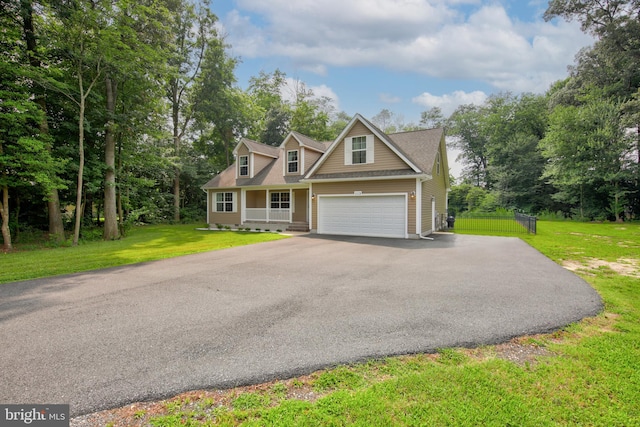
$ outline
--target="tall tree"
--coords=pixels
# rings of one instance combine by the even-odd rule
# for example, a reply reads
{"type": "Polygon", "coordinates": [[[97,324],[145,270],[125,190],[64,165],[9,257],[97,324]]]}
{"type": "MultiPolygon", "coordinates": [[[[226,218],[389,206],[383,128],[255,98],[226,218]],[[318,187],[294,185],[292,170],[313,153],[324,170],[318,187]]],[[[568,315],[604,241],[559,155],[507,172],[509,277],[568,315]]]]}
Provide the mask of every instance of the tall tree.
{"type": "Polygon", "coordinates": [[[103,70],[105,51],[109,48],[108,39],[104,37],[104,31],[110,19],[113,5],[107,0],[96,2],[84,0],[79,0],[72,3],[57,3],[54,10],[55,18],[51,20],[48,30],[51,37],[55,41],[58,52],[62,58],[66,73],[57,78],[48,80],[51,87],[64,95],[75,104],[78,110],[78,164],[73,245],[78,245],[83,212],[83,198],[85,155],[85,122],[88,99],[98,82],[103,76],[103,70]]]}
{"type": "Polygon", "coordinates": [[[165,7],[154,2],[119,0],[109,30],[110,37],[109,48],[105,53],[104,99],[105,103],[104,152],[104,215],[103,238],[109,240],[119,238],[117,206],[116,157],[116,147],[122,148],[122,143],[117,140],[125,135],[120,129],[127,126],[130,130],[137,116],[148,116],[156,107],[157,103],[152,99],[158,92],[158,82],[156,76],[162,75],[165,65],[163,51],[168,41],[166,36],[167,22],[171,19],[165,7]]]}
{"type": "Polygon", "coordinates": [[[202,65],[207,47],[216,36],[214,24],[217,18],[210,10],[208,1],[198,2],[199,8],[187,0],[176,0],[169,3],[169,9],[173,16],[171,34],[174,38],[169,47],[168,61],[169,71],[166,92],[171,111],[171,121],[175,163],[173,189],[174,203],[174,221],[180,221],[180,151],[183,139],[194,117],[196,108],[193,104],[197,99],[192,92],[196,81],[201,72],[202,65]]]}
{"type": "MultiPolygon", "coordinates": [[[[20,13],[22,20],[22,24],[24,43],[29,64],[33,69],[35,73],[41,73],[43,70],[38,51],[38,42],[36,33],[35,22],[36,18],[32,0],[20,0],[20,13]]],[[[47,203],[49,226],[49,238],[53,240],[60,241],[65,240],[64,227],[61,213],[58,188],[52,187],[47,198],[47,203]]],[[[47,118],[47,103],[44,94],[35,86],[33,86],[34,95],[34,100],[43,112],[39,125],[39,130],[42,135],[49,135],[49,128],[47,118]]],[[[11,6],[3,0],[3,7],[11,6]]],[[[48,145],[49,152],[51,152],[52,146],[48,145]]]]}
{"type": "MultiPolygon", "coordinates": [[[[234,85],[236,81],[234,73],[237,62],[235,58],[229,57],[226,52],[226,46],[221,38],[211,40],[206,50],[201,73],[197,81],[195,92],[196,99],[197,127],[200,133],[200,138],[195,142],[197,149],[206,154],[210,159],[217,158],[223,158],[225,167],[231,166],[231,155],[236,137],[242,135],[252,120],[251,109],[252,104],[247,95],[234,85]]],[[[221,161],[215,166],[221,166],[221,161]]]]}
{"type": "Polygon", "coordinates": [[[453,140],[453,146],[457,148],[461,151],[461,157],[465,165],[463,172],[463,176],[475,185],[490,189],[492,181],[488,167],[488,149],[489,137],[484,126],[485,113],[483,107],[471,104],[459,106],[448,119],[449,134],[453,140]]]}

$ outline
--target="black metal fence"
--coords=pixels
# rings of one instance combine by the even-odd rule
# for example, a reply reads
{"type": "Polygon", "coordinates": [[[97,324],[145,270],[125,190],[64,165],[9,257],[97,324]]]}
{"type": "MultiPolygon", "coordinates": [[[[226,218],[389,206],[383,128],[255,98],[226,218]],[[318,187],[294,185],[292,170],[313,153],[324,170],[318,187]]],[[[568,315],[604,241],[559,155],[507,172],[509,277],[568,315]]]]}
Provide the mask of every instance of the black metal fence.
{"type": "Polygon", "coordinates": [[[537,234],[537,218],[533,216],[523,214],[518,212],[501,214],[488,213],[488,214],[466,212],[455,218],[454,224],[454,230],[469,232],[477,231],[482,232],[515,233],[513,234],[526,233],[537,234]]]}

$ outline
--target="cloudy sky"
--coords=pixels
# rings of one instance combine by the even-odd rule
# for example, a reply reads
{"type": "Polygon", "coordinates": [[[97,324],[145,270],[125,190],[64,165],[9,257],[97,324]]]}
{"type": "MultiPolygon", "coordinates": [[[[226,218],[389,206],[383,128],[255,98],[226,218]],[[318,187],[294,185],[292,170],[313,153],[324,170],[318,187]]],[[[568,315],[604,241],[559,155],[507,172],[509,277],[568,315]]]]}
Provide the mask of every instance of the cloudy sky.
{"type": "Polygon", "coordinates": [[[248,79],[262,71],[271,72],[278,68],[292,78],[303,82],[317,94],[333,97],[337,109],[351,115],[358,113],[370,118],[385,108],[403,117],[406,123],[418,123],[422,111],[437,105],[447,116],[460,104],[483,102],[487,95],[503,91],[544,93],[552,82],[567,76],[567,69],[579,49],[592,43],[592,39],[580,31],[578,24],[561,21],[544,22],[542,15],[548,3],[544,0],[217,0],[213,0],[212,9],[219,18],[222,32],[231,45],[230,54],[241,59],[237,74],[240,86],[246,88],[248,79]]]}

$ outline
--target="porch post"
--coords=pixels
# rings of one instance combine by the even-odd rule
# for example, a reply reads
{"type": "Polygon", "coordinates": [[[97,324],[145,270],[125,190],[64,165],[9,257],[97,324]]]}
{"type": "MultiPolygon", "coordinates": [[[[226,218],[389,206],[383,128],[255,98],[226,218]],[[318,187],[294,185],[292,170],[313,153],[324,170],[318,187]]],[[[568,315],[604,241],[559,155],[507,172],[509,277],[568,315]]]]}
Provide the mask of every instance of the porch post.
{"type": "Polygon", "coordinates": [[[293,198],[293,192],[291,188],[289,190],[289,206],[290,204],[289,211],[289,223],[292,223],[293,203],[294,201],[293,198]]]}
{"type": "Polygon", "coordinates": [[[266,191],[266,221],[267,223],[270,222],[270,191],[268,188],[266,191]]]}
{"type": "Polygon", "coordinates": [[[242,188],[241,191],[241,224],[244,224],[246,220],[246,190],[242,188]]]}

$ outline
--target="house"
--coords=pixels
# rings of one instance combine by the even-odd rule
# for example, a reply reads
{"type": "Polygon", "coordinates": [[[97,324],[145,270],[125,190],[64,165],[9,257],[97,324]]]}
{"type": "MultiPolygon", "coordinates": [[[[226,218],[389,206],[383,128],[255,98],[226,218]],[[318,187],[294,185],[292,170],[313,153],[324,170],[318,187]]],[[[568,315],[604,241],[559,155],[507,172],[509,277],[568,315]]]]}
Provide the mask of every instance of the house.
{"type": "Polygon", "coordinates": [[[278,148],[243,138],[234,150],[235,163],[201,187],[207,194],[207,222],[214,228],[216,224],[265,229],[302,229],[321,234],[329,234],[405,238],[418,238],[442,229],[446,223],[447,195],[450,185],[444,132],[442,128],[405,132],[387,135],[358,113],[333,142],[317,142],[297,132],[290,132],[278,148]]]}

